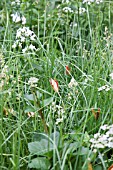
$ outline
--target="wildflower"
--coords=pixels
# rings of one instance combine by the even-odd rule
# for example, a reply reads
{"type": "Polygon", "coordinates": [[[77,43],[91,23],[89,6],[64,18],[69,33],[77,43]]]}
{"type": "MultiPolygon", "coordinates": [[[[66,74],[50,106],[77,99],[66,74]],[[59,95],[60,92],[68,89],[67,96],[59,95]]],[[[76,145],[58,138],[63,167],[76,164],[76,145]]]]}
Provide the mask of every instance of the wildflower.
{"type": "Polygon", "coordinates": [[[110,76],[113,81],[113,73],[112,73],[108,76],[110,76]]]}
{"type": "MultiPolygon", "coordinates": [[[[66,0],[66,3],[69,3],[69,0],[66,0]]],[[[62,3],[64,3],[64,0],[62,0],[62,3]]]]}
{"type": "Polygon", "coordinates": [[[96,144],[95,143],[95,148],[104,148],[104,145],[100,143],[96,144]]]}
{"type": "Polygon", "coordinates": [[[35,46],[34,46],[31,44],[30,43],[29,49],[32,50],[36,50],[35,46]]]}
{"type": "Polygon", "coordinates": [[[31,40],[33,41],[33,39],[34,41],[36,36],[33,31],[28,28],[30,27],[21,27],[23,28],[19,28],[17,31],[16,36],[16,40],[12,46],[12,48],[20,47],[23,53],[28,52],[30,51],[28,50],[36,50],[35,46],[31,44],[30,43],[28,47],[28,45],[26,46],[25,47],[25,42],[31,40]],[[24,49],[21,48],[24,46],[24,49]]]}
{"type": "Polygon", "coordinates": [[[66,70],[66,74],[69,75],[70,73],[70,69],[68,65],[65,66],[66,70]]]}
{"type": "Polygon", "coordinates": [[[73,13],[73,10],[69,7],[65,7],[64,6],[63,11],[67,13],[68,12],[73,13]]]}
{"type": "Polygon", "coordinates": [[[23,26],[25,23],[26,25],[26,19],[23,15],[21,19],[22,21],[23,26]]]}
{"type": "Polygon", "coordinates": [[[28,84],[32,87],[36,87],[36,83],[37,83],[39,79],[35,77],[30,77],[28,81],[28,84]]]}
{"type": "Polygon", "coordinates": [[[22,39],[19,41],[24,42],[25,42],[25,37],[23,36],[19,37],[22,39]]]}
{"type": "Polygon", "coordinates": [[[102,125],[100,128],[100,130],[104,130],[100,133],[97,133],[93,135],[95,136],[91,139],[90,140],[91,144],[92,142],[91,148],[97,149],[106,148],[104,147],[113,148],[113,126],[111,125],[104,124],[106,125],[102,125]],[[104,133],[104,134],[101,133],[105,132],[104,133]]]}
{"type": "Polygon", "coordinates": [[[21,21],[21,19],[20,15],[16,12],[15,14],[11,14],[11,15],[13,22],[15,22],[16,23],[21,21]]]}
{"type": "Polygon", "coordinates": [[[95,149],[94,148],[93,153],[97,153],[97,149],[95,149]]]}
{"type": "Polygon", "coordinates": [[[104,126],[103,124],[100,128],[100,129],[105,130],[107,130],[108,126],[106,123],[104,126]]]}
{"type": "Polygon", "coordinates": [[[17,44],[15,42],[12,46],[12,48],[16,48],[17,44]]]}
{"type": "Polygon", "coordinates": [[[14,5],[20,5],[20,0],[14,0],[16,1],[12,1],[11,3],[12,7],[14,5]]]}
{"type": "Polygon", "coordinates": [[[96,4],[99,4],[103,2],[103,0],[96,0],[96,4]]]}
{"type": "Polygon", "coordinates": [[[77,86],[78,84],[74,78],[72,76],[72,78],[69,84],[68,85],[69,88],[72,88],[73,86],[77,86]]]}
{"type": "Polygon", "coordinates": [[[58,94],[59,89],[58,85],[58,81],[57,80],[53,80],[51,77],[50,82],[50,83],[55,92],[57,92],[58,94]]]}
{"type": "Polygon", "coordinates": [[[33,112],[28,112],[28,117],[34,117],[35,115],[35,113],[33,112]]]}
{"type": "Polygon", "coordinates": [[[58,124],[63,122],[63,118],[57,118],[56,121],[56,125],[58,125],[58,124]]]}
{"type": "Polygon", "coordinates": [[[86,12],[86,9],[81,7],[79,9],[79,14],[82,14],[86,12]]]}
{"type": "Polygon", "coordinates": [[[22,50],[23,53],[27,52],[28,48],[29,47],[26,47],[23,49],[22,50]]]}
{"type": "Polygon", "coordinates": [[[30,38],[33,42],[34,41],[36,36],[34,33],[30,38]]]}
{"type": "Polygon", "coordinates": [[[105,85],[98,88],[98,90],[99,92],[103,90],[108,91],[110,90],[110,87],[107,85],[105,85]]]}
{"type": "Polygon", "coordinates": [[[93,0],[83,0],[83,4],[86,3],[89,5],[93,2],[95,1],[93,0]]]}

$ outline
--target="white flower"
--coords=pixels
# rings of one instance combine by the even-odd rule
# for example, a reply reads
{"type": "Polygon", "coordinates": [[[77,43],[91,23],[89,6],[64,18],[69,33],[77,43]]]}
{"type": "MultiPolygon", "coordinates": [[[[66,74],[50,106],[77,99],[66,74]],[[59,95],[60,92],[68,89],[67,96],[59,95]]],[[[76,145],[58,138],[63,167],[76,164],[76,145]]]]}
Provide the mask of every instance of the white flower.
{"type": "Polygon", "coordinates": [[[107,147],[112,148],[113,148],[113,142],[109,142],[107,145],[107,147]]]}
{"type": "Polygon", "coordinates": [[[79,14],[84,14],[82,13],[86,12],[86,9],[81,7],[79,9],[79,14]]]}
{"type": "Polygon", "coordinates": [[[96,133],[95,135],[94,133],[94,138],[98,138],[100,135],[100,133],[96,133]]]}
{"type": "Polygon", "coordinates": [[[35,77],[30,77],[28,81],[28,84],[31,85],[32,85],[38,82],[39,79],[35,77]]]}
{"type": "Polygon", "coordinates": [[[24,47],[26,48],[22,49],[22,52],[25,53],[28,49],[28,47],[24,47]]]}
{"type": "Polygon", "coordinates": [[[19,41],[24,42],[25,42],[25,37],[21,36],[21,40],[19,41]]]}
{"type": "Polygon", "coordinates": [[[16,48],[17,46],[16,42],[14,42],[14,45],[13,43],[12,48],[16,48]]]}
{"type": "Polygon", "coordinates": [[[95,149],[94,148],[93,153],[97,153],[97,149],[95,149]]]}
{"type": "Polygon", "coordinates": [[[104,148],[104,145],[100,143],[96,144],[95,143],[95,148],[104,148]]]}
{"type": "Polygon", "coordinates": [[[109,137],[108,140],[109,141],[113,141],[113,137],[109,137]]]}
{"type": "Polygon", "coordinates": [[[16,39],[22,36],[20,35],[22,34],[20,29],[18,29],[16,35],[16,39]]]}
{"type": "Polygon", "coordinates": [[[36,50],[35,46],[34,46],[31,44],[30,43],[29,49],[32,50],[36,50]]]}
{"type": "Polygon", "coordinates": [[[105,143],[106,140],[107,142],[108,136],[109,135],[101,135],[98,139],[99,142],[104,143],[105,143]]]}
{"type": "Polygon", "coordinates": [[[113,81],[113,73],[112,73],[108,76],[110,76],[113,81]]]}
{"type": "Polygon", "coordinates": [[[22,47],[22,43],[19,42],[18,45],[21,49],[22,47]]]}
{"type": "Polygon", "coordinates": [[[32,36],[33,32],[34,31],[31,31],[27,26],[26,29],[25,35],[26,37],[31,36],[32,36]]]}
{"type": "Polygon", "coordinates": [[[100,128],[100,129],[105,130],[107,130],[108,126],[106,123],[104,126],[103,124],[100,128]]]}
{"type": "Polygon", "coordinates": [[[72,78],[69,84],[68,85],[69,88],[72,88],[73,86],[77,86],[78,84],[74,78],[72,76],[72,78]]]}
{"type": "Polygon", "coordinates": [[[22,21],[23,26],[25,23],[26,25],[26,19],[23,15],[21,19],[22,21]]]}
{"type": "Polygon", "coordinates": [[[63,122],[63,118],[57,118],[56,121],[56,125],[57,125],[62,122],[63,122]]]}
{"type": "Polygon", "coordinates": [[[65,7],[64,6],[63,11],[67,13],[68,12],[72,13],[74,11],[69,7],[65,7]]]}
{"type": "Polygon", "coordinates": [[[93,2],[95,1],[93,0],[83,0],[83,4],[86,3],[89,5],[93,2]]]}
{"type": "Polygon", "coordinates": [[[21,21],[21,19],[20,15],[16,12],[15,14],[11,14],[11,15],[13,22],[15,22],[16,23],[21,21]]]}
{"type": "Polygon", "coordinates": [[[14,5],[20,5],[20,0],[14,0],[16,1],[12,1],[11,3],[12,7],[14,5]]]}
{"type": "Polygon", "coordinates": [[[12,6],[16,4],[15,3],[14,1],[12,2],[11,3],[12,6]]]}
{"type": "Polygon", "coordinates": [[[98,90],[99,92],[103,90],[108,91],[110,90],[110,87],[107,85],[105,85],[98,88],[98,90]]]}
{"type": "Polygon", "coordinates": [[[99,4],[103,2],[103,0],[96,0],[96,4],[99,4]]]}
{"type": "Polygon", "coordinates": [[[30,38],[33,42],[34,41],[36,36],[34,33],[30,38]]]}
{"type": "Polygon", "coordinates": [[[108,132],[109,132],[110,135],[113,135],[113,128],[110,128],[108,132]]]}

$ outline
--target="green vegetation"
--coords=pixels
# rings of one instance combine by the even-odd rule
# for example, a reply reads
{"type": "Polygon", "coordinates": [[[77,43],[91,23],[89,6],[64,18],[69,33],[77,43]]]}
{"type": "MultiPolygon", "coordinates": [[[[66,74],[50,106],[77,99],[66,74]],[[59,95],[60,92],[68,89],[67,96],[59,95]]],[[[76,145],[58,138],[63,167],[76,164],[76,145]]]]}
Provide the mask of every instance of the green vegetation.
{"type": "Polygon", "coordinates": [[[0,3],[0,170],[28,170],[32,169],[45,170],[107,170],[113,163],[113,72],[113,6],[112,0],[50,0],[2,0],[0,3]]]}

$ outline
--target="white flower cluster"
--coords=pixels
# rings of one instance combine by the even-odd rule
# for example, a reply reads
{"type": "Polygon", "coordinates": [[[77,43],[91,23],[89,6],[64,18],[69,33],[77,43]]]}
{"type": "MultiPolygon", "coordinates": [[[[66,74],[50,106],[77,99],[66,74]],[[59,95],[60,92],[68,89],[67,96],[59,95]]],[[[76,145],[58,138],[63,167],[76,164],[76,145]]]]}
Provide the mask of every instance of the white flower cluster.
{"type": "Polygon", "coordinates": [[[67,12],[73,13],[73,10],[69,7],[64,7],[63,10],[64,12],[69,13],[67,12]]]}
{"type": "Polygon", "coordinates": [[[68,4],[70,0],[62,0],[62,3],[67,3],[68,4]]]}
{"type": "Polygon", "coordinates": [[[59,105],[56,105],[55,101],[54,103],[53,101],[51,108],[53,113],[56,113],[56,123],[54,124],[59,125],[57,124],[62,123],[65,118],[64,114],[65,112],[63,108],[59,105]]]}
{"type": "Polygon", "coordinates": [[[99,4],[103,2],[103,0],[97,0],[95,1],[97,5],[98,4],[99,4]]]}
{"type": "Polygon", "coordinates": [[[113,80],[113,73],[112,73],[109,75],[112,80],[113,80]]]}
{"type": "Polygon", "coordinates": [[[12,1],[11,4],[12,6],[16,5],[20,5],[21,4],[20,0],[14,0],[16,1],[12,1]]]}
{"type": "Polygon", "coordinates": [[[99,4],[103,2],[103,0],[83,0],[83,4],[86,3],[89,5],[94,2],[97,4],[99,4]]]}
{"type": "MultiPolygon", "coordinates": [[[[109,85],[105,85],[98,88],[98,90],[99,92],[104,90],[107,91],[108,91],[113,88],[112,86],[110,87],[109,85]]],[[[113,73],[112,73],[108,75],[110,76],[110,77],[113,81],[113,73]]]]}
{"type": "Polygon", "coordinates": [[[79,13],[80,15],[86,12],[86,9],[81,7],[79,9],[79,13]]]}
{"type": "Polygon", "coordinates": [[[8,66],[7,65],[3,65],[2,69],[0,73],[0,90],[2,90],[3,86],[6,84],[8,84],[9,77],[7,73],[8,73],[8,66]]]}
{"type": "Polygon", "coordinates": [[[28,83],[30,86],[31,87],[36,87],[37,85],[37,83],[39,79],[35,77],[30,77],[28,81],[28,83]]]}
{"type": "Polygon", "coordinates": [[[102,86],[98,88],[98,92],[105,90],[105,91],[109,91],[111,87],[107,85],[103,85],[105,86],[102,86]]]}
{"type": "Polygon", "coordinates": [[[72,76],[72,78],[69,84],[68,85],[69,88],[72,88],[77,86],[78,84],[74,78],[72,76]]]}
{"type": "Polygon", "coordinates": [[[23,25],[27,24],[26,23],[26,19],[23,15],[22,18],[18,12],[14,13],[16,14],[11,14],[11,15],[13,22],[18,23],[18,22],[22,22],[23,25]]]}
{"type": "Polygon", "coordinates": [[[95,1],[93,0],[83,0],[83,4],[86,3],[89,5],[93,2],[95,1]]]}
{"type": "Polygon", "coordinates": [[[103,132],[94,134],[94,137],[90,139],[91,144],[91,148],[94,149],[99,149],[107,147],[109,148],[113,148],[113,124],[111,125],[110,125],[104,124],[106,125],[102,125],[100,128],[100,130],[103,132]]]}
{"type": "Polygon", "coordinates": [[[29,42],[29,40],[32,41],[34,41],[36,36],[33,31],[30,30],[29,27],[22,27],[24,28],[19,28],[17,31],[16,36],[16,40],[12,46],[12,48],[20,47],[21,48],[23,53],[24,53],[30,50],[32,51],[36,50],[35,46],[31,44],[26,46],[26,48],[25,46],[23,50],[22,47],[22,45],[26,43],[24,42],[29,42]]]}

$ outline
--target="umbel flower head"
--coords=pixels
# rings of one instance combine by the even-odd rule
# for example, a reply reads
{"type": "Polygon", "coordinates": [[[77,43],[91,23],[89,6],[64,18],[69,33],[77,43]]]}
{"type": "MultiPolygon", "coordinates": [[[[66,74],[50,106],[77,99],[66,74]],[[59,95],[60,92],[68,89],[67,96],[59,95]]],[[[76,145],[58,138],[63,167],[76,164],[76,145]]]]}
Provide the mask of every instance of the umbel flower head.
{"type": "Polygon", "coordinates": [[[58,81],[51,78],[50,80],[49,80],[51,85],[54,90],[54,91],[58,93],[59,89],[58,85],[58,81]]]}

